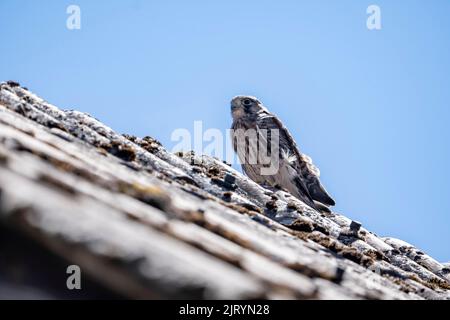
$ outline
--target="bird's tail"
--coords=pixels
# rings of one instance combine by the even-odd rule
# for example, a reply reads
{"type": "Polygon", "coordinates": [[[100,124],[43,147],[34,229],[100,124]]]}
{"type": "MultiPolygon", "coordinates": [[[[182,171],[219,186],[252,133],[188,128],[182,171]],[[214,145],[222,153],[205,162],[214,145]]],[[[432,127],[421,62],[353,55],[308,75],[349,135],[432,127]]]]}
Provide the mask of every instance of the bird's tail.
{"type": "Polygon", "coordinates": [[[330,209],[330,208],[323,204],[317,201],[314,201],[315,208],[319,211],[329,213],[333,212],[330,209]]]}

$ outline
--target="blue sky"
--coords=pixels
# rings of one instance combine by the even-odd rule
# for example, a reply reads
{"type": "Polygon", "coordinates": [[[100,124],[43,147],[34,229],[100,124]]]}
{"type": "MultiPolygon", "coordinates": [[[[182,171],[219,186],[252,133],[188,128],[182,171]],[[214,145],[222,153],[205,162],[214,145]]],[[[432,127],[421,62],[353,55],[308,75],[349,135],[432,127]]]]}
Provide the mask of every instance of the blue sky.
{"type": "Polygon", "coordinates": [[[450,116],[450,2],[445,0],[374,1],[255,1],[111,1],[0,0],[0,80],[14,79],[59,107],[86,111],[119,132],[157,137],[169,150],[175,143],[169,138],[176,128],[193,129],[194,120],[202,120],[204,128],[218,128],[224,131],[230,127],[229,100],[238,93],[258,96],[267,107],[284,121],[304,152],[310,155],[321,170],[323,183],[338,202],[335,210],[361,222],[365,227],[379,235],[397,237],[412,243],[441,261],[450,261],[450,217],[449,213],[450,177],[449,122],[450,116]],[[370,31],[366,28],[366,7],[375,3],[381,8],[382,30],[370,31]],[[68,30],[66,9],[71,3],[81,7],[81,30],[68,30]]]}

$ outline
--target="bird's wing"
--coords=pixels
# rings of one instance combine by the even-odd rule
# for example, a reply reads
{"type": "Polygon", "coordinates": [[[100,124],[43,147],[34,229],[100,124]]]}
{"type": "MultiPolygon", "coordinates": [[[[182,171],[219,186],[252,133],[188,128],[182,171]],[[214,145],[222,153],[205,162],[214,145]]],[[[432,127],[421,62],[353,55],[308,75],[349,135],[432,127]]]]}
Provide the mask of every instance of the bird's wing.
{"type": "Polygon", "coordinates": [[[300,154],[301,162],[300,167],[301,169],[303,164],[302,172],[304,172],[305,177],[307,186],[310,193],[314,200],[318,201],[322,203],[330,206],[334,206],[335,202],[327,192],[321,183],[319,178],[320,176],[320,172],[318,168],[312,163],[312,159],[308,156],[304,154],[300,154]]]}
{"type": "Polygon", "coordinates": [[[335,202],[329,195],[321,183],[319,178],[321,173],[315,165],[312,162],[311,158],[301,153],[294,139],[288,130],[276,116],[267,112],[265,112],[259,116],[258,126],[268,129],[279,129],[280,149],[294,153],[296,160],[296,166],[302,185],[299,189],[306,189],[308,197],[327,205],[334,206],[335,202]]]}
{"type": "Polygon", "coordinates": [[[286,181],[285,187],[291,184],[297,189],[297,196],[305,203],[314,208],[315,208],[313,199],[304,180],[302,173],[297,170],[295,163],[298,157],[295,153],[296,147],[295,143],[287,130],[279,120],[273,115],[266,111],[259,114],[257,122],[257,130],[263,129],[268,131],[266,133],[267,140],[265,142],[269,151],[272,156],[278,157],[278,159],[285,159],[289,164],[290,169],[285,167],[280,167],[278,174],[278,181],[286,181]],[[272,135],[270,130],[273,129],[278,130],[279,144],[279,154],[276,155],[272,154],[275,150],[271,150],[272,135]]]}

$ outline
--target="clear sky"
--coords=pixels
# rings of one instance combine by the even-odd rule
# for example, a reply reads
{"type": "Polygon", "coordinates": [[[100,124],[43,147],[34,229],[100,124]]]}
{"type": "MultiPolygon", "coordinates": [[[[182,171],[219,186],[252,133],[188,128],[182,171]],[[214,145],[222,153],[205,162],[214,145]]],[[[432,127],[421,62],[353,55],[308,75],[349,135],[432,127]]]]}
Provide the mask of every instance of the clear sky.
{"type": "Polygon", "coordinates": [[[202,120],[204,129],[218,128],[224,131],[231,125],[229,102],[234,95],[249,94],[259,97],[269,109],[283,120],[304,152],[310,155],[321,170],[323,182],[337,202],[336,211],[361,222],[365,227],[381,236],[397,237],[412,243],[441,261],[450,261],[450,170],[449,129],[450,111],[450,1],[313,0],[307,1],[196,1],[28,0],[0,0],[0,80],[14,79],[59,107],[86,111],[119,132],[158,138],[169,150],[177,143],[171,141],[171,133],[178,128],[193,130],[194,120],[202,120]],[[81,8],[81,30],[66,29],[67,8],[72,3],[81,8]],[[381,30],[367,30],[367,6],[377,4],[381,10],[381,30]]]}

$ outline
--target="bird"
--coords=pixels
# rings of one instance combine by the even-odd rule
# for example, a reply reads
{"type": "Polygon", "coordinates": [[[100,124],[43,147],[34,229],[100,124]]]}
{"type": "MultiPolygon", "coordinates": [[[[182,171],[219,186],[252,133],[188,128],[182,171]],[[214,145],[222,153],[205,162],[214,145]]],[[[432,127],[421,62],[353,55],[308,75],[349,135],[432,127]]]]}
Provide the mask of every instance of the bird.
{"type": "Polygon", "coordinates": [[[284,189],[310,207],[323,212],[331,212],[329,206],[334,206],[335,202],[320,182],[320,171],[313,163],[310,157],[300,152],[296,142],[288,130],[277,116],[271,113],[256,97],[241,95],[234,97],[231,101],[231,113],[232,117],[231,136],[233,148],[237,154],[241,164],[242,170],[250,179],[263,186],[278,189],[284,189]]]}

